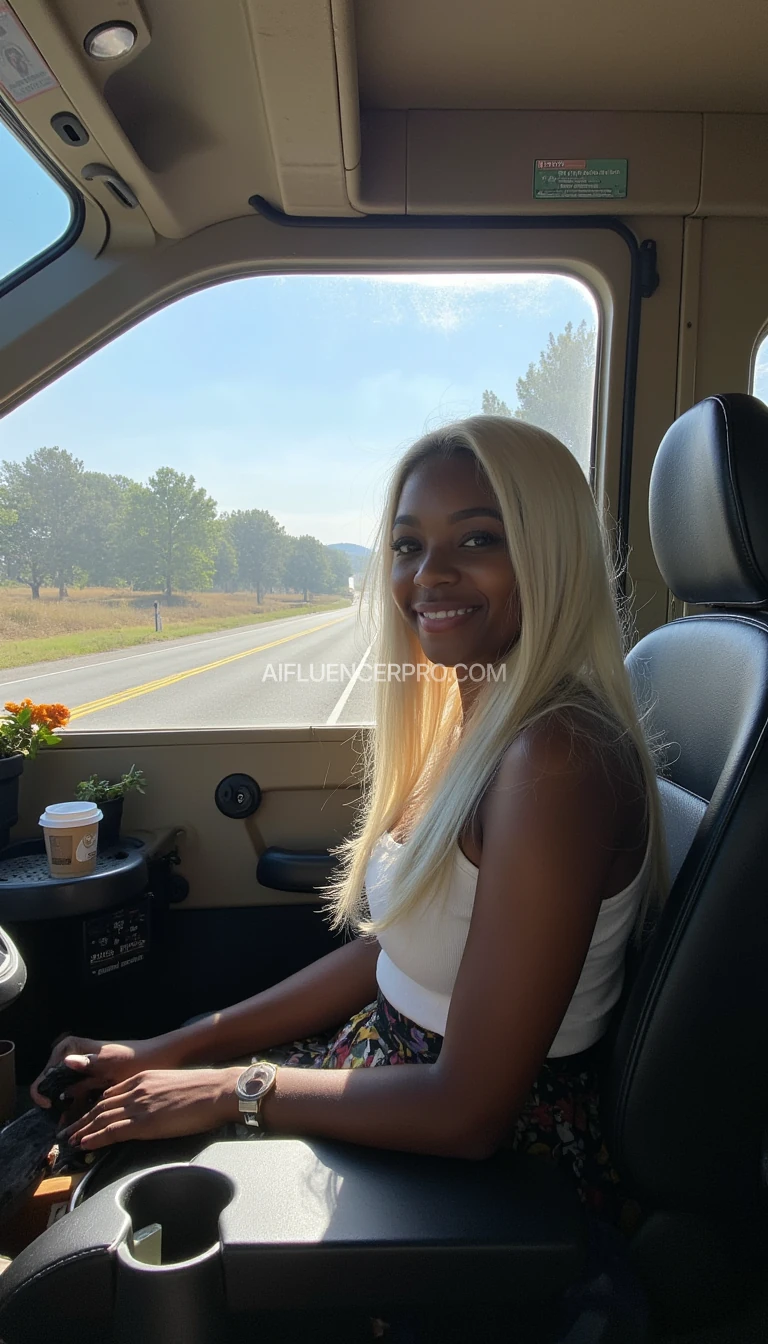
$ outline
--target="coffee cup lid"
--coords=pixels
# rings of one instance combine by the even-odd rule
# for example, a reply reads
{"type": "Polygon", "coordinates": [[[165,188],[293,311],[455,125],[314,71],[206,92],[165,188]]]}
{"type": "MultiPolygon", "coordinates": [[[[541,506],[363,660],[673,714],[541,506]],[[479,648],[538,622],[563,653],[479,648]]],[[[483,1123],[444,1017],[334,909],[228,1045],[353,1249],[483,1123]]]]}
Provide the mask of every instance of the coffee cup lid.
{"type": "Polygon", "coordinates": [[[87,825],[95,823],[102,819],[103,814],[96,803],[90,802],[64,802],[56,804],[48,805],[39,819],[39,824],[50,829],[87,825]]]}

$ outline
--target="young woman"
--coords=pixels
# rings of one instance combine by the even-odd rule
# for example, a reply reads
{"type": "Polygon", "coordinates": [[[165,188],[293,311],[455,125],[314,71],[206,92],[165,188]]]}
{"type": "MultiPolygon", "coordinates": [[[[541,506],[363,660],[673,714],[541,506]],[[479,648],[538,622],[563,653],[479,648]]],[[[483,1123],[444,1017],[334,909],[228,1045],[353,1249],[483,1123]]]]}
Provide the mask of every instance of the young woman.
{"type": "Polygon", "coordinates": [[[386,679],[376,682],[376,724],[366,756],[364,799],[354,835],[340,848],[341,873],[328,896],[333,922],[357,935],[341,948],[265,993],[159,1038],[113,1044],[68,1037],[51,1055],[89,1073],[72,1094],[104,1089],[100,1101],[69,1127],[69,1138],[89,1150],[125,1140],[204,1132],[240,1117],[236,1088],[244,1066],[210,1067],[248,1052],[280,1063],[259,1108],[266,1132],[335,1138],[380,1147],[482,1159],[506,1143],[563,1163],[593,1210],[615,1217],[614,1174],[600,1136],[594,1051],[621,991],[626,943],[666,888],[664,850],[654,770],[629,687],[603,532],[589,486],[573,457],[554,436],[510,418],[479,416],[427,435],[406,453],[394,473],[373,561],[372,607],[386,679]]]}

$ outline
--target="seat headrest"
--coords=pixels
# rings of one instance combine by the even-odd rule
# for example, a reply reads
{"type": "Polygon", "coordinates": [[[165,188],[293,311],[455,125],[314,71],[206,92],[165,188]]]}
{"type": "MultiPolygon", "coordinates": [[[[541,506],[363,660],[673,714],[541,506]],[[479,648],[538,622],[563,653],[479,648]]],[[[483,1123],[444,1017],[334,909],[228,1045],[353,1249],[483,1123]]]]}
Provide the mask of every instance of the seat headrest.
{"type": "Polygon", "coordinates": [[[709,397],[685,412],[668,430],[657,453],[650,482],[650,531],[657,563],[667,585],[676,597],[688,603],[732,607],[761,607],[768,604],[768,406],[753,396],[737,393],[709,397]]]}

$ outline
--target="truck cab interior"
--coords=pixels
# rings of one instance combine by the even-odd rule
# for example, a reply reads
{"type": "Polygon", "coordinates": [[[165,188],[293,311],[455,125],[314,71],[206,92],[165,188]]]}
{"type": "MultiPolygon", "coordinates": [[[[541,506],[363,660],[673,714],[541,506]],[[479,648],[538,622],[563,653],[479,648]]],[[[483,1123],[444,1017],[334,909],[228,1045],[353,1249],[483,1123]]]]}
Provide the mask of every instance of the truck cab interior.
{"type": "Polygon", "coordinates": [[[761,0],[637,7],[594,0],[577,7],[440,0],[119,0],[16,0],[0,6],[0,633],[1,698],[68,704],[61,745],[25,763],[0,853],[0,1032],[14,1043],[18,1106],[62,1031],[115,1040],[148,1036],[259,992],[336,946],[318,895],[355,815],[361,742],[373,729],[356,600],[381,470],[428,425],[495,408],[537,421],[543,370],[564,381],[566,411],[552,392],[545,427],[565,426],[615,538],[633,630],[627,664],[666,745],[659,776],[673,886],[662,913],[628,955],[623,994],[603,1046],[601,1109],[612,1157],[644,1215],[621,1245],[597,1243],[575,1195],[545,1162],[511,1153],[475,1163],[288,1138],[123,1145],[87,1172],[68,1210],[15,1255],[0,1279],[0,1339],[207,1344],[257,1330],[265,1340],[491,1340],[743,1344],[766,1337],[768,1054],[766,872],[768,857],[768,93],[764,76],[768,18],[761,0]],[[146,788],[128,795],[119,841],[90,877],[49,881],[37,818],[90,777],[118,779],[139,765],[146,788]],[[250,511],[263,510],[292,542],[346,551],[341,580],[259,570],[240,544],[250,511]],[[164,570],[126,557],[170,478],[206,525],[210,554],[183,538],[164,570]],[[17,545],[24,471],[37,540],[65,515],[67,560],[40,560],[17,545]],[[335,659],[358,674],[314,681],[300,670],[335,659]],[[161,1225],[163,1255],[147,1263],[137,1233],[161,1225]],[[70,475],[50,505],[36,470],[70,475]]]}

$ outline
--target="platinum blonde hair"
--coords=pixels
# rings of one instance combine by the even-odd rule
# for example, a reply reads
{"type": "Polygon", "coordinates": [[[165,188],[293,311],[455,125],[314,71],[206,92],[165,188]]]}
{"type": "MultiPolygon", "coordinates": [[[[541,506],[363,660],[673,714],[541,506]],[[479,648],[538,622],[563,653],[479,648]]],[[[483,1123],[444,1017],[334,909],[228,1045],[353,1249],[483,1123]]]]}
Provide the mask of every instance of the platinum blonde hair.
{"type": "Polygon", "coordinates": [[[624,641],[608,541],[588,482],[570,451],[549,432],[509,417],[479,415],[428,434],[408,449],[393,473],[362,595],[369,591],[378,663],[428,665],[417,637],[397,608],[391,595],[392,530],[403,485],[414,468],[429,458],[441,461],[458,452],[471,454],[496,495],[517,582],[521,619],[520,638],[502,660],[504,675],[484,681],[464,723],[458,682],[453,668],[440,680],[425,676],[375,682],[375,727],[365,742],[362,763],[363,800],[352,835],[337,850],[338,876],[326,889],[332,924],[375,936],[401,915],[433,897],[447,881],[460,833],[474,814],[510,743],[534,724],[553,715],[564,716],[574,735],[625,759],[646,800],[652,874],[635,925],[638,936],[652,903],[662,902],[668,884],[659,794],[651,750],[641,725],[624,662],[624,641]],[[386,920],[377,923],[368,918],[364,890],[365,869],[376,841],[407,815],[414,823],[393,872],[392,900],[386,920]]]}

